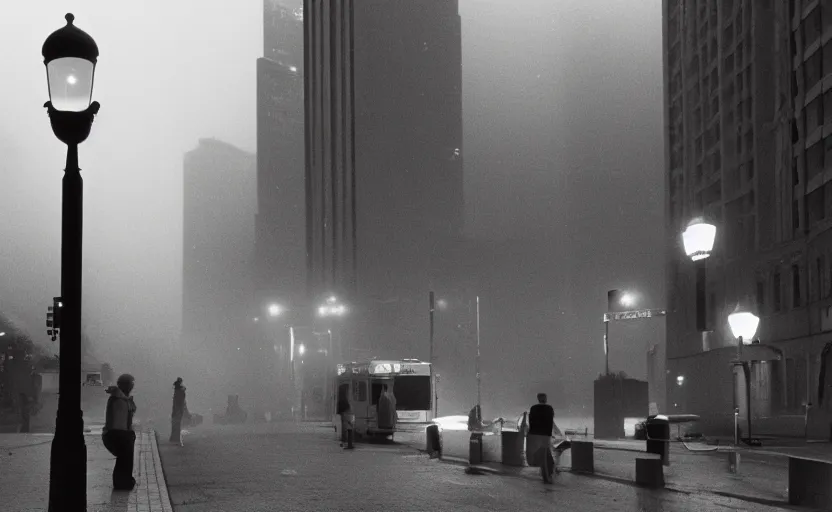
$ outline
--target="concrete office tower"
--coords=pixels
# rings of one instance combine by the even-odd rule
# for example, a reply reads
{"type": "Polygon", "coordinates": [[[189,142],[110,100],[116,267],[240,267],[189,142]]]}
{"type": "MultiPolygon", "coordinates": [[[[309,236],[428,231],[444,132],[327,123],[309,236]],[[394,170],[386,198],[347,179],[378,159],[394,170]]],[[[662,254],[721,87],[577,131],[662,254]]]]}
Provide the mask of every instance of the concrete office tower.
{"type": "Polygon", "coordinates": [[[217,382],[232,369],[226,364],[243,339],[244,320],[251,293],[254,241],[254,222],[256,189],[255,156],[224,142],[214,139],[200,139],[198,147],[187,153],[184,158],[183,289],[182,349],[194,374],[209,373],[217,382]]]}
{"type": "Polygon", "coordinates": [[[301,0],[264,0],[264,57],[257,60],[257,215],[256,272],[257,289],[252,306],[252,314],[262,309],[265,303],[276,301],[287,305],[295,302],[306,293],[306,190],[304,172],[304,127],[303,84],[304,66],[303,43],[303,6],[301,0]]]}
{"type": "Polygon", "coordinates": [[[387,349],[391,356],[427,356],[427,328],[422,307],[433,275],[432,264],[438,254],[461,234],[463,221],[461,62],[461,33],[457,2],[444,0],[414,2],[377,0],[332,2],[306,0],[306,88],[308,272],[311,296],[332,291],[350,296],[350,301],[364,313],[351,324],[377,354],[387,349]],[[404,355],[403,350],[418,345],[425,346],[404,355]]]}
{"type": "Polygon", "coordinates": [[[832,92],[825,78],[832,70],[832,45],[824,43],[832,26],[832,3],[822,2],[687,1],[664,1],[665,88],[668,249],[667,410],[703,415],[702,430],[732,432],[734,406],[739,408],[743,430],[748,402],[744,376],[730,373],[737,349],[726,320],[739,300],[754,308],[761,319],[756,343],[745,347],[742,354],[750,369],[750,397],[754,433],[805,435],[806,404],[815,404],[809,411],[809,430],[827,439],[832,418],[829,400],[820,401],[827,347],[832,340],[832,268],[832,234],[828,220],[832,211],[832,152],[832,92]],[[715,248],[697,282],[697,272],[682,250],[680,235],[691,218],[705,214],[718,228],[715,248]]]}

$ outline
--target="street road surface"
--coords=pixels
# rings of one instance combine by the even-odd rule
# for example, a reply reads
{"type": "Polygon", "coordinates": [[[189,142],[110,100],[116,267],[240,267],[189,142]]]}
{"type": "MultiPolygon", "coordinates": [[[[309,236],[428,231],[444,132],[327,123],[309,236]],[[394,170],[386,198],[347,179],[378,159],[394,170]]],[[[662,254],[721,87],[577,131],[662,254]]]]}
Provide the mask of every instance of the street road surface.
{"type": "Polygon", "coordinates": [[[552,486],[528,479],[492,475],[474,476],[465,474],[462,467],[428,459],[411,448],[392,444],[358,444],[355,451],[345,451],[340,448],[332,430],[313,425],[274,424],[197,428],[186,438],[184,448],[166,443],[168,432],[160,431],[160,450],[168,488],[175,512],[270,511],[464,512],[524,510],[614,511],[725,511],[748,510],[767,512],[781,509],[712,495],[647,490],[602,479],[563,473],[552,486]]]}

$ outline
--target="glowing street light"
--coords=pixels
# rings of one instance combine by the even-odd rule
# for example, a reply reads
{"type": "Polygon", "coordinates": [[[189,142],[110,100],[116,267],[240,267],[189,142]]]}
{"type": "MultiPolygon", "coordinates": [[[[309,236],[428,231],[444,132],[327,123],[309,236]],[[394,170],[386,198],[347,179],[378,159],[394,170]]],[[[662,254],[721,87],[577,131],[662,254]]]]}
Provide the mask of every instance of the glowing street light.
{"type": "MultiPolygon", "coordinates": [[[[760,318],[738,304],[733,312],[728,317],[728,321],[732,334],[737,340],[737,358],[733,365],[734,369],[735,401],[738,399],[741,386],[740,378],[738,370],[741,366],[745,380],[746,395],[747,437],[750,443],[751,437],[751,400],[750,369],[747,364],[742,361],[742,344],[751,344],[759,325],[760,318]]],[[[737,422],[739,409],[735,402],[735,445],[739,442],[739,435],[737,422]]]]}
{"type": "Polygon", "coordinates": [[[49,35],[42,46],[42,54],[46,68],[49,99],[45,104],[54,136],[68,146],[62,188],[61,297],[65,303],[62,314],[59,394],[55,433],[50,453],[49,510],[84,510],[86,506],[86,486],[87,465],[81,408],[81,391],[78,385],[78,377],[82,365],[81,342],[82,320],[82,272],[83,183],[78,162],[78,146],[89,137],[94,118],[100,108],[100,103],[91,101],[95,71],[99,50],[94,38],[74,25],[75,16],[66,13],[66,25],[49,35]]]}
{"type": "Polygon", "coordinates": [[[620,298],[619,302],[622,306],[627,307],[631,307],[636,304],[636,300],[635,295],[631,293],[625,292],[620,298]]]}
{"type": "Polygon", "coordinates": [[[728,317],[728,321],[732,334],[738,341],[738,346],[745,344],[751,344],[759,325],[760,319],[751,312],[744,309],[738,304],[733,312],[728,317]]]}
{"type": "Polygon", "coordinates": [[[683,233],[683,244],[687,255],[691,260],[696,261],[704,259],[710,256],[713,248],[716,234],[716,227],[706,222],[701,218],[697,218],[690,222],[687,228],[683,233]]]}
{"type": "Polygon", "coordinates": [[[4,336],[7,334],[4,332],[0,332],[0,337],[4,336]]]}
{"type": "Polygon", "coordinates": [[[304,355],[305,351],[305,346],[302,344],[301,343],[298,347],[298,352],[300,356],[304,355]]]}
{"type": "Polygon", "coordinates": [[[283,309],[279,304],[273,303],[268,306],[268,312],[269,316],[273,318],[278,316],[282,314],[283,313],[283,309]]]}
{"type": "Polygon", "coordinates": [[[338,302],[337,296],[331,296],[326,299],[326,303],[318,307],[318,315],[322,317],[337,316],[343,316],[347,313],[347,309],[345,305],[338,302]]]}
{"type": "Polygon", "coordinates": [[[684,376],[680,375],[678,376],[677,377],[677,384],[680,386],[682,386],[684,382],[685,378],[684,376]]]}

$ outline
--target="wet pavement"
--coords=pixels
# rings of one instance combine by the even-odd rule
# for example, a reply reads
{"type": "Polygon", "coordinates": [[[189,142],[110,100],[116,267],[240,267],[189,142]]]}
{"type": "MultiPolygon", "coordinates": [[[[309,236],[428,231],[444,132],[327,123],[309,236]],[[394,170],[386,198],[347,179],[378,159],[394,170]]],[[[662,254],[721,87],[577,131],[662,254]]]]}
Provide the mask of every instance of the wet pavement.
{"type": "Polygon", "coordinates": [[[772,506],[704,493],[644,489],[611,480],[562,473],[551,486],[531,479],[492,475],[468,475],[460,466],[429,459],[410,447],[398,444],[358,444],[355,452],[340,449],[332,430],[315,425],[265,424],[228,427],[209,427],[193,430],[182,447],[162,442],[159,447],[170,497],[176,512],[238,511],[431,511],[499,511],[525,509],[538,510],[603,511],[692,511],[749,510],[764,512],[783,509],[772,506]]]}

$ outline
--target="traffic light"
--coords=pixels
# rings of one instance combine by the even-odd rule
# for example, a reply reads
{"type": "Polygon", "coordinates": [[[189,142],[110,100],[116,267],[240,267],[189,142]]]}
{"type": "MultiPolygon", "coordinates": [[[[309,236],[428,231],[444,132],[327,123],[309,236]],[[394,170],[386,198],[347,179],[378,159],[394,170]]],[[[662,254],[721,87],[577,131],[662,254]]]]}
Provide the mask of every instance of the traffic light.
{"type": "Polygon", "coordinates": [[[63,303],[61,297],[53,297],[54,321],[54,327],[60,329],[61,327],[61,322],[63,303]]]}

